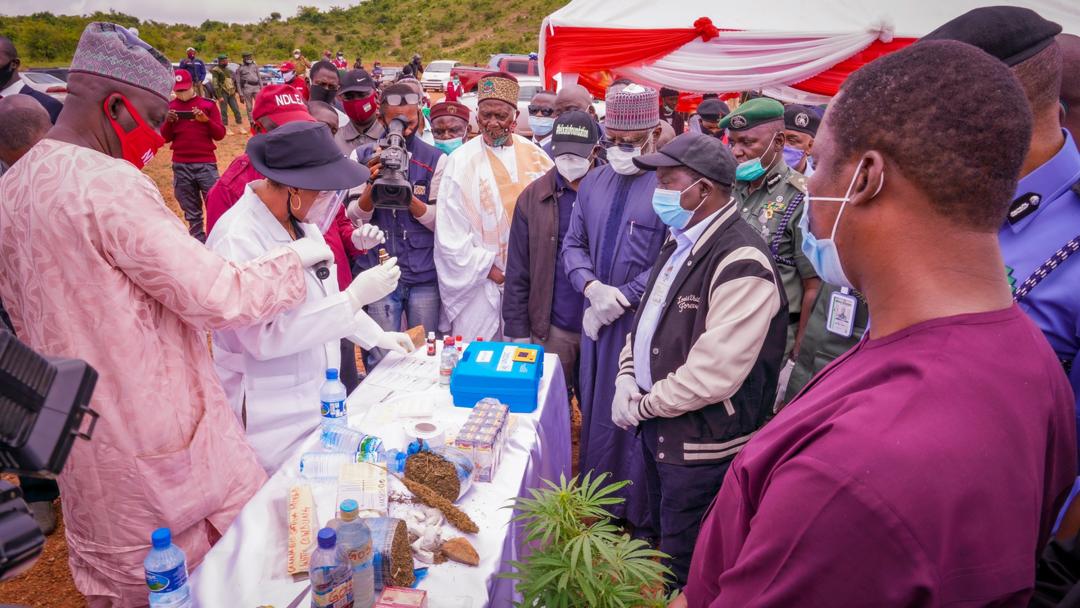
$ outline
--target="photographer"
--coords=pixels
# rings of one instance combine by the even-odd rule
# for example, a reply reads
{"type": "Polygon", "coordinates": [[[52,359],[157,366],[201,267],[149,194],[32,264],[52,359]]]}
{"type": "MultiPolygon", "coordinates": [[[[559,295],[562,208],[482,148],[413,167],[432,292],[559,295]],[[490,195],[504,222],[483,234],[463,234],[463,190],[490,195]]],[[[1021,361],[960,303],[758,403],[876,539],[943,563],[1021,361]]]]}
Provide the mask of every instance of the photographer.
{"type": "MultiPolygon", "coordinates": [[[[408,84],[394,84],[383,90],[380,106],[380,123],[388,134],[379,143],[362,146],[356,150],[355,159],[368,165],[373,178],[358,200],[350,205],[349,216],[354,221],[375,224],[386,234],[385,247],[390,256],[397,257],[401,272],[401,279],[397,289],[386,297],[367,306],[366,311],[385,331],[399,331],[419,324],[432,331],[439,325],[440,300],[433,256],[435,211],[428,203],[434,169],[443,153],[420,139],[416,133],[421,116],[419,109],[420,97],[408,84]],[[383,164],[383,158],[392,155],[386,147],[391,141],[394,127],[401,128],[402,120],[407,124],[402,131],[407,159],[401,170],[401,175],[393,176],[383,164]],[[398,208],[387,208],[388,201],[379,199],[379,180],[388,181],[397,176],[411,186],[411,197],[398,208]],[[400,326],[403,312],[406,319],[406,326],[400,326]]],[[[378,265],[378,252],[373,250],[358,258],[354,272],[378,265]]],[[[374,349],[365,355],[365,368],[371,370],[385,354],[379,349],[374,349]]]]}

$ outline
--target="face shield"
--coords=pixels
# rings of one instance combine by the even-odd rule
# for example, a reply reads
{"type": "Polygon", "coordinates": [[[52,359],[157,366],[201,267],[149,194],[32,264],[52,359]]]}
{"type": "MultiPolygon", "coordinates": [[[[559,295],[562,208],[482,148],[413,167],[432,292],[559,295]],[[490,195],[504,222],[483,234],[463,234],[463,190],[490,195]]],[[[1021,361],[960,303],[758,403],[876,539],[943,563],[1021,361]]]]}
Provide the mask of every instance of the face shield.
{"type": "Polygon", "coordinates": [[[336,217],[340,208],[342,205],[347,191],[323,191],[318,195],[304,218],[304,222],[317,226],[320,232],[324,233],[329,229],[336,217]]]}

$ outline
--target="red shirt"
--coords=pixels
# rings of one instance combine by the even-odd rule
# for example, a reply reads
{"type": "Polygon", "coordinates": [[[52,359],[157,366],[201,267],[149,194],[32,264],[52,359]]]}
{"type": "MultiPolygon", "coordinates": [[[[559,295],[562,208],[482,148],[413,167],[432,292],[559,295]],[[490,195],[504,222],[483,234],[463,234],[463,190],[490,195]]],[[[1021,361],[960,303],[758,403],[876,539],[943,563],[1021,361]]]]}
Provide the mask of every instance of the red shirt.
{"type": "MultiPolygon", "coordinates": [[[[225,212],[235,204],[243,194],[248,183],[264,178],[251,164],[249,157],[244,153],[235,158],[207,195],[205,220],[207,235],[211,232],[215,224],[225,212]]],[[[350,265],[350,258],[361,254],[353,245],[351,239],[353,228],[342,207],[333,223],[324,236],[334,255],[340,289],[345,290],[351,282],[352,276],[350,265]]]]}
{"type": "Polygon", "coordinates": [[[201,122],[194,119],[180,118],[175,122],[164,121],[160,132],[166,142],[171,142],[174,163],[216,163],[216,146],[213,142],[222,140],[226,133],[217,105],[210,100],[199,96],[196,96],[186,102],[175,98],[169,102],[169,109],[178,112],[199,108],[208,118],[208,122],[201,122]]]}
{"type": "Polygon", "coordinates": [[[755,435],[734,461],[701,527],[685,592],[690,608],[786,606],[1027,606],[1033,590],[1036,560],[1077,473],[1073,394],[1059,361],[1037,327],[1016,305],[1000,311],[932,319],[879,339],[866,339],[820,372],[800,395],[755,435]]]}
{"type": "Polygon", "coordinates": [[[335,58],[332,63],[335,67],[340,70],[344,70],[348,69],[348,63],[346,59],[339,59],[335,58]]]}
{"type": "Polygon", "coordinates": [[[304,100],[309,100],[310,92],[308,84],[304,77],[297,75],[292,81],[286,83],[294,88],[302,96],[304,100]]]}
{"type": "Polygon", "coordinates": [[[463,92],[463,87],[459,84],[455,85],[453,81],[449,81],[446,87],[445,101],[451,101],[455,102],[458,101],[459,97],[463,92]]]}

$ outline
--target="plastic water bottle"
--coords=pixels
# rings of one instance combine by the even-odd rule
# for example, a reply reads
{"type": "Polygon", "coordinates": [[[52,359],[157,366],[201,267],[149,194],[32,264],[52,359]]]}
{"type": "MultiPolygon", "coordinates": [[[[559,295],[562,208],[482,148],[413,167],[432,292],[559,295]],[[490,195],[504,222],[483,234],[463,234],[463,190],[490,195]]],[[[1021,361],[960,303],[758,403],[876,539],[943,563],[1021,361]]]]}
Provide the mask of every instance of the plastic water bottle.
{"type": "Polygon", "coordinates": [[[357,462],[357,455],[340,452],[332,453],[324,452],[309,452],[302,455],[300,462],[300,474],[302,478],[313,480],[338,480],[341,468],[344,464],[357,462]]]}
{"type": "Polygon", "coordinates": [[[170,528],[160,528],[151,533],[152,549],[144,560],[145,578],[150,591],[149,604],[153,607],[188,608],[194,606],[190,589],[187,583],[188,576],[185,555],[181,549],[172,543],[170,528]]]}
{"type": "Polygon", "coordinates": [[[337,531],[338,544],[343,554],[351,564],[354,608],[372,608],[375,601],[372,539],[370,531],[366,524],[358,518],[358,504],[355,500],[347,499],[341,502],[337,531]]]}
{"type": "Polygon", "coordinates": [[[352,570],[349,563],[343,560],[337,544],[337,534],[332,528],[322,528],[318,534],[318,547],[312,554],[309,571],[312,590],[312,608],[353,608],[352,584],[352,570]]]}
{"type": "Polygon", "coordinates": [[[369,460],[368,456],[381,450],[382,442],[379,437],[361,432],[345,426],[332,426],[321,430],[321,438],[323,447],[328,451],[355,454],[359,456],[358,460],[369,460]]]}
{"type": "Polygon", "coordinates": [[[322,418],[323,444],[326,449],[333,449],[326,442],[328,430],[338,426],[347,426],[347,411],[345,403],[347,396],[347,392],[345,387],[338,378],[338,369],[331,368],[326,370],[326,380],[320,390],[321,412],[322,418]]]}

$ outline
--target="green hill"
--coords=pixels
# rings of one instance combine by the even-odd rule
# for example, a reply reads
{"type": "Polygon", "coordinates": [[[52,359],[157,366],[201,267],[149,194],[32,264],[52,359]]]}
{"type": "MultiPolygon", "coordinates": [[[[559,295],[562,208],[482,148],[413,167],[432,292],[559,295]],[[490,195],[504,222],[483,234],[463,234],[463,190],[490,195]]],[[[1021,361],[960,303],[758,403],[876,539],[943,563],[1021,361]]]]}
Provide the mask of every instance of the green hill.
{"type": "Polygon", "coordinates": [[[300,7],[295,16],[286,18],[275,12],[257,24],[228,24],[208,19],[199,26],[159,23],[116,12],[77,16],[62,16],[44,12],[26,16],[0,16],[0,33],[13,39],[26,66],[67,65],[86,24],[91,21],[110,21],[139,28],[140,36],[176,62],[183,57],[186,46],[196,47],[205,61],[222,52],[237,60],[243,51],[252,51],[259,63],[285,60],[293,48],[301,48],[307,58],[314,60],[326,49],[344,51],[351,64],[359,53],[368,67],[374,59],[395,65],[407,62],[416,51],[426,60],[444,58],[483,63],[492,53],[525,53],[537,50],[537,35],[543,17],[565,4],[565,0],[527,0],[515,2],[496,0],[366,0],[356,6],[321,11],[313,7],[300,7]]]}

